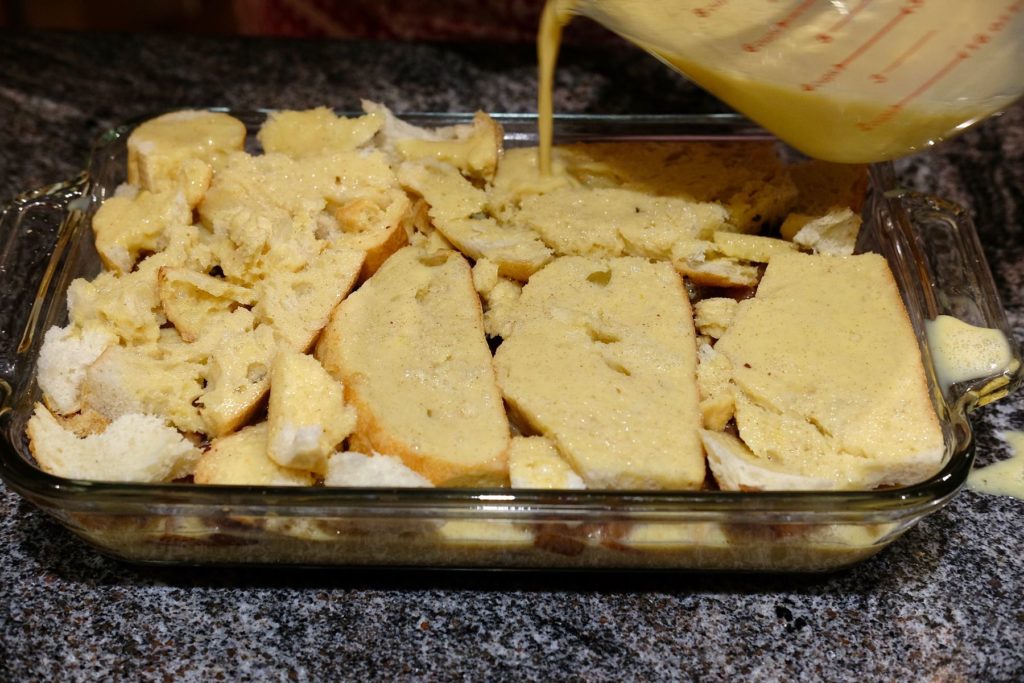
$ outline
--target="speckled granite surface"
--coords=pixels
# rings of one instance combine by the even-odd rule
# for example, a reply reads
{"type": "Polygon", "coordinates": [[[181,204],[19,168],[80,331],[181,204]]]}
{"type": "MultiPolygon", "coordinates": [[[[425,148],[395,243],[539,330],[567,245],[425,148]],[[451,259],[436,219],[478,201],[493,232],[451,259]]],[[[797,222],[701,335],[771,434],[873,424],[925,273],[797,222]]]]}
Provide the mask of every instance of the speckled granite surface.
{"type": "MultiPolygon", "coordinates": [[[[0,680],[325,680],[334,679],[739,680],[1023,680],[1024,669],[1024,502],[966,492],[883,553],[852,570],[829,576],[797,577],[666,575],[515,575],[482,573],[274,572],[239,569],[155,569],[127,566],[101,557],[0,485],[0,680]]],[[[0,33],[0,202],[21,190],[69,177],[83,164],[91,140],[107,126],[142,114],[191,105],[297,107],[322,104],[355,108],[359,97],[377,98],[400,110],[532,110],[534,91],[531,47],[390,46],[272,41],[0,33]]],[[[952,198],[972,209],[1017,335],[1024,333],[1024,105],[941,148],[899,164],[905,183],[952,198]]],[[[566,52],[559,76],[559,111],[616,112],[717,111],[721,107],[639,53],[614,47],[566,52]]],[[[976,419],[982,463],[1007,456],[997,430],[1024,427],[1024,395],[985,409],[976,419]]]]}

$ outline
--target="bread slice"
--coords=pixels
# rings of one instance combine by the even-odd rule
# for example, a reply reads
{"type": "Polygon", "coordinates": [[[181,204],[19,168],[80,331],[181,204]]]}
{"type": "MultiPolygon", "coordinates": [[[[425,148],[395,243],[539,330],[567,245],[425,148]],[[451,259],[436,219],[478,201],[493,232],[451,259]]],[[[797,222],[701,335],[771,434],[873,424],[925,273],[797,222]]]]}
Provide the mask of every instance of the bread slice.
{"type": "Polygon", "coordinates": [[[885,259],[877,254],[839,257],[785,254],[773,257],[753,299],[740,302],[731,324],[713,349],[729,359],[736,396],[736,420],[739,436],[750,452],[731,458],[726,450],[712,466],[720,485],[753,488],[790,488],[811,478],[838,489],[870,489],[878,486],[910,484],[925,479],[940,468],[945,454],[944,440],[931,399],[922,364],[918,342],[885,259]],[[760,463],[764,471],[754,477],[750,472],[760,463]]]}
{"type": "Polygon", "coordinates": [[[310,472],[281,467],[267,456],[268,426],[264,421],[247,427],[237,432],[214,440],[196,465],[194,479],[197,484],[276,486],[312,486],[314,478],[310,472]]]}
{"type": "Polygon", "coordinates": [[[344,386],[326,372],[315,358],[295,351],[280,351],[275,359],[271,375],[271,388],[268,409],[269,438],[268,455],[281,466],[311,471],[321,475],[326,472],[328,457],[354,429],[356,421],[355,411],[344,403],[344,386]]]}
{"type": "Polygon", "coordinates": [[[189,475],[201,452],[162,420],[151,415],[125,414],[112,421],[101,433],[80,437],[66,428],[41,404],[37,404],[27,426],[31,452],[41,468],[48,473],[68,478],[107,481],[162,482],[189,475]]]}
{"type": "Polygon", "coordinates": [[[509,406],[532,431],[549,437],[590,488],[649,489],[698,489],[705,479],[704,458],[697,431],[701,424],[695,376],[696,346],[690,305],[680,277],[668,264],[630,257],[608,259],[560,257],[533,276],[523,289],[512,329],[494,355],[499,384],[509,406]]]}
{"type": "Polygon", "coordinates": [[[447,251],[430,254],[408,246],[391,257],[371,279],[339,305],[318,344],[317,354],[326,369],[346,386],[346,400],[358,410],[358,424],[348,443],[352,451],[390,453],[437,485],[472,484],[502,484],[507,482],[506,457],[510,433],[483,332],[481,309],[467,262],[458,253],[447,251]]]}

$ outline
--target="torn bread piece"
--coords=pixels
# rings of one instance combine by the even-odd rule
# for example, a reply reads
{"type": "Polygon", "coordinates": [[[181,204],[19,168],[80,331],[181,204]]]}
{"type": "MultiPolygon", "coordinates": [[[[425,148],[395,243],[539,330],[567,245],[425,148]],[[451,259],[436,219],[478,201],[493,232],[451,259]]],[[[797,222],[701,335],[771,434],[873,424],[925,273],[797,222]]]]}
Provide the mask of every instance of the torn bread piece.
{"type": "Polygon", "coordinates": [[[560,455],[551,440],[540,436],[525,437],[517,436],[512,439],[509,451],[509,467],[511,488],[520,489],[586,489],[586,484],[560,455]]]}
{"type": "Polygon", "coordinates": [[[327,370],[345,385],[347,401],[357,409],[358,424],[348,443],[354,451],[390,453],[437,485],[501,485],[507,483],[506,457],[509,429],[484,335],[479,298],[473,288],[470,267],[458,252],[425,253],[414,247],[405,247],[389,259],[374,276],[338,306],[318,344],[317,355],[327,370]]]}
{"type": "Polygon", "coordinates": [[[353,430],[356,423],[355,410],[345,404],[343,385],[326,372],[316,359],[296,351],[280,351],[275,359],[271,374],[271,383],[268,411],[269,436],[268,456],[281,466],[310,471],[322,475],[327,471],[327,459],[353,430]]]}
{"type": "Polygon", "coordinates": [[[707,454],[709,467],[722,490],[737,491],[792,490],[824,490],[834,488],[833,482],[824,478],[797,474],[777,466],[772,462],[756,456],[743,441],[729,433],[705,429],[701,431],[701,437],[707,454]]]}
{"type": "Polygon", "coordinates": [[[589,487],[631,489],[699,489],[705,479],[704,458],[697,432],[701,421],[696,384],[696,343],[690,307],[680,276],[668,264],[632,257],[605,259],[561,257],[534,275],[523,289],[511,331],[494,355],[499,384],[510,409],[534,432],[549,437],[589,487]]]}
{"type": "Polygon", "coordinates": [[[399,179],[404,186],[422,196],[429,206],[429,214],[435,227],[449,241],[468,257],[475,259],[486,258],[498,264],[500,274],[523,282],[552,258],[552,252],[533,231],[514,225],[502,225],[485,213],[487,201],[486,193],[473,185],[453,166],[439,163],[421,164],[406,163],[399,170],[399,179]]]}
{"type": "Polygon", "coordinates": [[[700,398],[700,407],[704,428],[711,430],[723,430],[734,416],[735,410],[735,391],[730,382],[732,368],[729,359],[708,343],[698,342],[697,384],[700,398]]]}
{"type": "Polygon", "coordinates": [[[783,225],[783,231],[796,228],[791,240],[796,244],[811,250],[815,253],[838,256],[848,256],[854,253],[861,224],[861,217],[845,207],[832,210],[824,216],[803,222],[798,219],[796,214],[791,214],[783,225]]]}
{"type": "Polygon", "coordinates": [[[275,336],[281,346],[303,352],[311,348],[336,306],[353,288],[362,269],[365,256],[363,251],[328,248],[310,260],[308,264],[297,271],[280,271],[269,274],[254,285],[255,303],[252,310],[257,320],[273,328],[275,336]]]}
{"type": "Polygon", "coordinates": [[[282,467],[267,456],[267,448],[269,428],[264,421],[244,428],[235,433],[215,439],[196,464],[194,478],[196,483],[203,484],[270,486],[312,486],[316,478],[309,472],[282,467]]]}
{"type": "Polygon", "coordinates": [[[80,437],[66,428],[41,404],[37,404],[34,413],[27,426],[31,452],[41,468],[50,474],[75,479],[108,481],[159,482],[170,481],[190,474],[201,453],[193,444],[159,418],[142,414],[126,414],[115,419],[100,433],[80,437]]]}
{"type": "MultiPolygon", "coordinates": [[[[930,396],[916,337],[885,259],[876,254],[842,257],[784,254],[773,257],[753,299],[740,302],[731,325],[713,349],[729,359],[736,398],[736,422],[740,438],[768,473],[756,481],[738,481],[734,484],[766,488],[787,488],[793,480],[770,476],[773,471],[827,481],[831,489],[868,489],[885,485],[904,485],[922,481],[940,468],[946,452],[943,437],[930,396]]],[[[750,462],[732,471],[750,472],[750,462]]]]}
{"type": "Polygon", "coordinates": [[[159,346],[128,347],[113,345],[105,350],[87,369],[81,387],[81,402],[83,407],[97,412],[113,421],[125,415],[136,414],[156,415],[186,433],[205,433],[205,426],[199,412],[198,403],[204,391],[204,367],[200,364],[163,351],[159,346]]]}
{"type": "Polygon", "coordinates": [[[69,285],[67,298],[69,317],[73,323],[82,328],[92,325],[102,325],[115,334],[126,344],[154,344],[160,337],[161,328],[167,321],[161,305],[158,278],[162,267],[181,267],[204,272],[213,265],[212,254],[202,242],[196,225],[173,227],[168,236],[168,243],[165,249],[140,261],[133,271],[124,273],[104,271],[91,281],[79,277],[69,285]]]}
{"type": "Polygon", "coordinates": [[[484,112],[476,112],[472,124],[453,127],[454,138],[442,140],[429,140],[413,138],[404,138],[395,140],[394,145],[397,152],[407,161],[433,160],[450,164],[468,176],[490,180],[494,177],[502,151],[503,133],[501,126],[484,112]]]}
{"type": "Polygon", "coordinates": [[[111,197],[104,201],[94,216],[92,222],[96,248],[105,267],[112,271],[120,273],[129,272],[139,260],[141,255],[161,251],[167,244],[167,233],[172,226],[192,224],[192,211],[180,190],[155,193],[143,190],[131,198],[120,196],[111,197]]]}
{"type": "Polygon", "coordinates": [[[798,248],[793,243],[776,238],[738,233],[722,232],[716,232],[713,238],[715,251],[725,256],[755,263],[767,263],[774,254],[795,252],[798,248]]]}
{"type": "Polygon", "coordinates": [[[219,264],[228,280],[249,286],[273,272],[296,271],[304,267],[329,244],[372,252],[374,259],[380,260],[403,242],[400,232],[409,205],[385,156],[377,151],[357,150],[320,155],[299,160],[275,152],[255,157],[240,152],[230,156],[225,166],[215,177],[199,209],[201,222],[212,233],[219,264]]]}
{"type": "Polygon", "coordinates": [[[37,380],[47,406],[56,413],[63,415],[75,413],[81,409],[80,390],[88,367],[109,347],[118,340],[114,334],[102,326],[92,325],[84,329],[69,324],[62,328],[54,326],[45,333],[37,364],[37,380]]]}
{"type": "Polygon", "coordinates": [[[210,355],[205,368],[205,388],[198,403],[204,426],[203,432],[212,437],[218,437],[237,430],[243,425],[250,421],[260,407],[269,387],[272,362],[278,350],[274,332],[268,325],[260,325],[251,331],[225,336],[210,355]]]}
{"type": "MultiPolygon", "coordinates": [[[[230,283],[222,279],[184,268],[173,268],[163,267],[158,270],[158,294],[164,314],[186,342],[194,342],[206,331],[224,325],[224,319],[237,313],[241,307],[251,306],[255,300],[253,292],[248,288],[230,283]]],[[[250,321],[249,328],[253,326],[250,321]]]]}
{"type": "Polygon", "coordinates": [[[367,113],[383,117],[384,122],[375,142],[377,147],[385,152],[397,163],[404,161],[437,161],[450,164],[469,177],[491,181],[494,177],[503,148],[503,132],[500,125],[491,117],[483,112],[477,112],[471,123],[434,128],[423,128],[399,119],[384,105],[363,99],[362,106],[367,113]]]}
{"type": "MultiPolygon", "coordinates": [[[[156,192],[180,189],[205,177],[208,185],[208,175],[196,166],[196,161],[215,167],[231,152],[244,149],[246,126],[240,121],[224,113],[196,110],[184,110],[163,115],[142,123],[130,135],[127,142],[128,182],[144,190],[156,192]]],[[[186,195],[197,201],[194,191],[185,189],[186,195]]]]}
{"type": "Polygon", "coordinates": [[[521,293],[522,285],[516,281],[499,276],[499,266],[487,258],[477,260],[473,267],[473,279],[474,285],[483,302],[484,320],[484,330],[489,337],[503,337],[510,334],[515,306],[521,293]]]}
{"type": "Polygon", "coordinates": [[[384,122],[384,117],[376,113],[350,118],[337,115],[328,107],[319,107],[310,110],[294,111],[277,111],[269,113],[257,136],[265,152],[285,154],[293,158],[298,159],[329,153],[352,150],[366,145],[380,129],[384,122]]]}
{"type": "Polygon", "coordinates": [[[735,299],[724,297],[711,297],[695,302],[693,306],[695,327],[704,335],[717,339],[721,337],[732,323],[738,303],[735,299]]]}
{"type": "Polygon", "coordinates": [[[375,453],[368,455],[349,451],[331,455],[327,461],[327,469],[324,481],[325,486],[346,487],[433,487],[432,482],[405,465],[399,457],[375,453]]]}
{"type": "Polygon", "coordinates": [[[413,204],[406,193],[397,187],[383,194],[383,207],[379,196],[375,201],[365,198],[353,199],[333,209],[334,226],[329,226],[327,239],[333,247],[361,251],[365,256],[359,276],[359,281],[365,281],[396,251],[408,243],[412,223],[416,218],[413,204]]]}

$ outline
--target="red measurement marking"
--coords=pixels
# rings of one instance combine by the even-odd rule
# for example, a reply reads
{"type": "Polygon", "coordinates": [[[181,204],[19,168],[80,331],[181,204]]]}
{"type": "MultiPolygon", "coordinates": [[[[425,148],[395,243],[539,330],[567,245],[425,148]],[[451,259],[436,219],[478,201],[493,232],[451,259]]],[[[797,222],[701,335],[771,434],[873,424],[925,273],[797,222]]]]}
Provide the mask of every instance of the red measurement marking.
{"type": "Polygon", "coordinates": [[[933,37],[937,34],[937,30],[933,29],[925,34],[909,48],[897,57],[897,58],[878,73],[872,74],[871,79],[877,83],[884,83],[888,81],[887,75],[907,61],[907,59],[917,52],[933,37]]]}
{"type": "Polygon", "coordinates": [[[856,7],[851,10],[833,26],[828,29],[828,33],[834,33],[842,28],[854,18],[853,17],[873,1],[871,0],[862,0],[856,7]]]}
{"type": "Polygon", "coordinates": [[[1004,29],[1008,23],[1012,20],[1013,16],[1021,11],[1024,7],[1024,0],[1017,1],[1008,6],[1007,10],[988,26],[990,32],[997,33],[1004,29]]]}
{"type": "Polygon", "coordinates": [[[918,6],[922,0],[910,0],[895,16],[868,39],[841,61],[835,64],[817,79],[809,83],[803,84],[802,89],[812,91],[835,80],[849,65],[866,52],[893,29],[901,21],[914,12],[914,7],[918,6]]]}
{"type": "Polygon", "coordinates": [[[699,18],[705,18],[709,16],[719,9],[727,4],[729,0],[715,0],[702,7],[694,8],[691,12],[699,18]]]}
{"type": "Polygon", "coordinates": [[[959,51],[950,61],[912,92],[897,103],[887,108],[885,112],[871,121],[858,123],[857,127],[863,131],[869,131],[890,120],[898,114],[905,106],[925,92],[962,62],[970,58],[970,54],[965,51],[959,51]]]}
{"type": "Polygon", "coordinates": [[[773,42],[788,28],[791,23],[797,19],[812,6],[816,4],[818,0],[804,0],[801,4],[794,8],[792,12],[778,22],[766,33],[755,41],[743,44],[742,49],[747,52],[757,52],[773,42]]]}

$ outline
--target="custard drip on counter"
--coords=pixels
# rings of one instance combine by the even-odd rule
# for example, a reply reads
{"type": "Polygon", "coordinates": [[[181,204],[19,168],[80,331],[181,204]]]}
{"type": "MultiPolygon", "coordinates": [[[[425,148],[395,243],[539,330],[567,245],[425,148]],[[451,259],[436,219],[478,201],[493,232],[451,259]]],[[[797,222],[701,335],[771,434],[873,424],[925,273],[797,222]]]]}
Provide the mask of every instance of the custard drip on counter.
{"type": "Polygon", "coordinates": [[[1001,437],[1010,445],[1012,452],[1011,458],[991,465],[973,470],[969,475],[967,486],[973,490],[983,493],[1013,497],[1024,501],[1024,432],[1018,431],[1005,431],[1000,433],[1001,437]]]}

